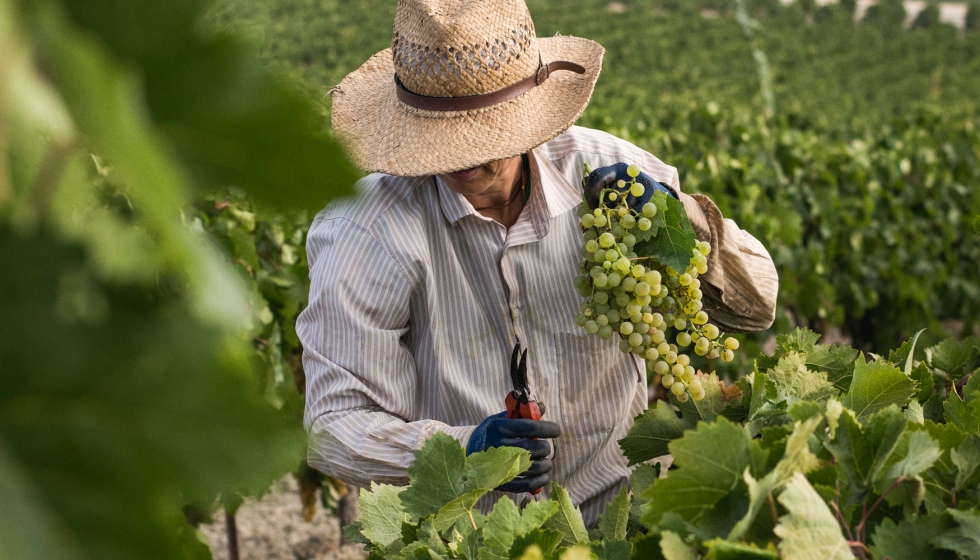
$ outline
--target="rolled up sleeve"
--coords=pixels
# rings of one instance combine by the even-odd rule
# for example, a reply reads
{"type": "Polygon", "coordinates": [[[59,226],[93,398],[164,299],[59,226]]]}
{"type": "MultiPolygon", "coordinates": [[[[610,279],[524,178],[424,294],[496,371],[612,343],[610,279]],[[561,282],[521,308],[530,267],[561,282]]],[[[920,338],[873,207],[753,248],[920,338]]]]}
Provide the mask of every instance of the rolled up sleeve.
{"type": "Polygon", "coordinates": [[[448,433],[465,445],[473,426],[452,427],[436,420],[416,420],[416,370],[414,360],[401,338],[408,331],[411,284],[404,272],[370,233],[345,219],[318,219],[311,228],[307,243],[311,284],[309,305],[297,320],[297,332],[304,346],[303,364],[308,379],[304,422],[309,435],[308,462],[316,469],[358,486],[368,486],[370,482],[407,484],[407,470],[425,440],[439,430],[448,433]]]}

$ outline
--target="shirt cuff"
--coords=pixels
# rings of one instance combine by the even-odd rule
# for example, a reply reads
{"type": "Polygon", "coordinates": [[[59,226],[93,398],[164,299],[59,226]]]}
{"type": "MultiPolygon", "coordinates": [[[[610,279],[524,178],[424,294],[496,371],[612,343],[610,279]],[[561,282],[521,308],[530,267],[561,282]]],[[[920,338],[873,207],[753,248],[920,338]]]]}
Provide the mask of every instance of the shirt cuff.
{"type": "Polygon", "coordinates": [[[443,431],[458,441],[464,449],[466,449],[470,438],[477,426],[473,425],[474,426],[450,426],[444,429],[443,431]]]}

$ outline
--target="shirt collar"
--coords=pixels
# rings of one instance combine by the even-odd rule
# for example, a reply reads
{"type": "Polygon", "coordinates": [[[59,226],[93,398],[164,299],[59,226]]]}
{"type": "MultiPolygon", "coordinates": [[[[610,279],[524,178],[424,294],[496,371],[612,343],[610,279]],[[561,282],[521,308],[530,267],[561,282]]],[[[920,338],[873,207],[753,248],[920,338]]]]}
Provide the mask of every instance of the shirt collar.
{"type": "MultiPolygon", "coordinates": [[[[526,212],[531,220],[535,229],[541,237],[547,234],[550,219],[561,215],[579,204],[582,197],[580,190],[575,188],[550,160],[540,154],[538,147],[529,153],[532,189],[530,197],[519,221],[524,221],[526,212]]],[[[454,226],[464,217],[472,215],[484,220],[488,219],[480,214],[464,196],[451,190],[438,176],[432,176],[437,187],[440,206],[446,220],[454,226]]]]}

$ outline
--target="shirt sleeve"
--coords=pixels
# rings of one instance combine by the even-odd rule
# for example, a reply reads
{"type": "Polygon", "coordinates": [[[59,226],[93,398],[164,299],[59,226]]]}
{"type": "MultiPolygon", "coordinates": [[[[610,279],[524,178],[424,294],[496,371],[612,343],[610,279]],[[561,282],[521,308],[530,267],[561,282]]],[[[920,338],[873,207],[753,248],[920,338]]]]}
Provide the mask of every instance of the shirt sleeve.
{"type": "Polygon", "coordinates": [[[417,420],[416,370],[413,357],[401,338],[408,330],[412,286],[406,274],[368,231],[340,217],[315,220],[308,236],[307,245],[311,284],[309,305],[297,320],[297,332],[304,346],[303,362],[307,383],[304,424],[309,434],[308,463],[322,472],[358,486],[369,486],[371,481],[400,485],[408,483],[407,470],[414,460],[414,454],[435,431],[447,432],[465,446],[475,426],[453,427],[435,420],[417,420]]]}

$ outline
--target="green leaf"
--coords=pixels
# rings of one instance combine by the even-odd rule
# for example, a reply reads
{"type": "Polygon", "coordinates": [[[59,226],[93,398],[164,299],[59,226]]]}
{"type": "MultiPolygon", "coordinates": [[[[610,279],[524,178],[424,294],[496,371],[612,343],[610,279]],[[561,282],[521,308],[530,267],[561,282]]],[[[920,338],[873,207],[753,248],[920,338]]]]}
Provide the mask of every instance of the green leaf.
{"type": "Polygon", "coordinates": [[[787,407],[784,401],[776,402],[778,398],[778,393],[776,385],[765,373],[759,371],[752,373],[751,397],[747,421],[747,426],[752,434],[757,434],[761,431],[762,427],[786,414],[787,407]]]}
{"type": "Polygon", "coordinates": [[[960,342],[953,339],[947,339],[929,349],[931,356],[930,363],[933,368],[943,371],[953,380],[957,380],[975,369],[978,356],[980,352],[980,340],[976,337],[969,337],[960,342]]]}
{"type": "Polygon", "coordinates": [[[899,478],[909,479],[917,476],[933,466],[942,454],[939,444],[924,431],[907,431],[902,434],[896,447],[876,477],[874,482],[876,492],[881,494],[899,478]]]}
{"type": "Polygon", "coordinates": [[[706,378],[702,378],[702,385],[705,395],[701,402],[690,399],[685,403],[681,403],[671,394],[671,401],[681,412],[682,418],[691,423],[695,423],[700,420],[712,422],[728,404],[724,399],[716,374],[712,373],[706,378]]]}
{"type": "Polygon", "coordinates": [[[671,531],[662,531],[660,541],[660,548],[665,560],[697,560],[698,556],[694,552],[680,537],[679,535],[671,531]]]}
{"type": "Polygon", "coordinates": [[[792,332],[783,334],[776,337],[777,348],[782,351],[777,353],[777,357],[783,355],[794,352],[798,353],[807,354],[812,351],[821,335],[805,328],[796,328],[792,332]]]}
{"type": "Polygon", "coordinates": [[[957,524],[957,527],[949,529],[932,539],[931,543],[938,548],[952,550],[969,560],[980,560],[980,514],[973,511],[963,511],[951,509],[947,512],[957,524]]]}
{"type": "Polygon", "coordinates": [[[813,371],[821,371],[827,374],[827,380],[833,384],[841,391],[845,391],[849,388],[853,374],[854,366],[858,355],[858,351],[848,346],[842,345],[814,345],[812,350],[806,353],[806,368],[813,371]]]}
{"type": "Polygon", "coordinates": [[[960,445],[950,451],[950,459],[957,469],[955,483],[954,491],[958,492],[966,488],[977,486],[980,482],[980,436],[976,435],[971,435],[964,440],[960,445]]]}
{"type": "Polygon", "coordinates": [[[628,521],[630,510],[630,496],[628,487],[624,486],[616,497],[607,504],[604,512],[599,518],[599,529],[604,539],[621,541],[626,539],[628,521]]]}
{"type": "Polygon", "coordinates": [[[445,531],[455,525],[457,521],[466,516],[472,510],[476,503],[488,491],[480,489],[465,493],[454,499],[439,509],[435,517],[434,525],[439,532],[445,531]]]}
{"type": "Polygon", "coordinates": [[[788,515],[781,516],[773,532],[782,539],[778,547],[783,556],[797,560],[850,560],[854,557],[837,521],[825,502],[809,483],[803,474],[797,472],[786,485],[778,500],[788,511],[788,515]]]}
{"type": "Polygon", "coordinates": [[[554,552],[558,545],[563,542],[563,534],[559,531],[545,528],[547,529],[535,529],[524,535],[517,536],[514,541],[509,554],[509,558],[519,558],[530,546],[537,546],[546,557],[554,552]]]}
{"type": "Polygon", "coordinates": [[[833,453],[843,480],[856,495],[858,499],[868,491],[897,446],[900,438],[905,429],[906,421],[897,407],[892,406],[871,417],[864,430],[848,410],[840,416],[836,437],[824,445],[833,453]]]}
{"type": "Polygon", "coordinates": [[[631,543],[623,540],[613,541],[603,540],[597,545],[593,544],[591,548],[598,560],[630,560],[633,552],[633,547],[631,543]]]}
{"type": "Polygon", "coordinates": [[[980,396],[975,393],[968,393],[964,391],[967,400],[962,399],[955,391],[951,391],[947,401],[943,405],[946,419],[948,423],[954,425],[967,434],[976,434],[980,433],[980,396]]]}
{"type": "Polygon", "coordinates": [[[844,406],[854,411],[858,419],[862,421],[879,411],[893,404],[903,408],[915,393],[915,386],[911,379],[892,365],[881,362],[865,363],[862,355],[855,364],[854,377],[849,390],[843,397],[841,401],[844,406]]]}
{"type": "Polygon", "coordinates": [[[464,489],[469,492],[480,490],[487,492],[511,480],[529,468],[531,464],[530,453],[519,448],[511,447],[496,447],[483,452],[474,453],[466,457],[463,475],[465,479],[464,489]]]}
{"type": "Polygon", "coordinates": [[[774,552],[767,550],[760,549],[754,546],[717,539],[703,543],[709,550],[704,560],[778,560],[779,556],[774,552]]]}
{"type": "Polygon", "coordinates": [[[870,548],[874,558],[890,558],[894,560],[919,560],[937,557],[937,551],[930,542],[951,525],[940,516],[929,515],[920,517],[908,516],[896,523],[890,519],[884,519],[875,530],[872,536],[870,548]]]}
{"type": "Polygon", "coordinates": [[[911,370],[910,377],[917,383],[918,389],[917,399],[921,403],[925,403],[932,395],[934,391],[934,381],[932,371],[926,366],[924,362],[920,362],[911,370]]]}
{"type": "Polygon", "coordinates": [[[684,430],[693,428],[697,420],[680,417],[667,402],[659,400],[654,407],[647,410],[635,419],[634,423],[626,437],[618,442],[628,460],[629,466],[668,454],[668,444],[682,436],[684,430]]]}
{"type": "Polygon", "coordinates": [[[908,375],[910,375],[914,360],[914,355],[917,342],[920,336],[926,329],[921,329],[911,338],[903,343],[900,347],[889,352],[888,361],[895,365],[908,375]]]}
{"type": "Polygon", "coordinates": [[[425,442],[422,448],[416,452],[414,464],[408,469],[410,484],[402,493],[401,497],[407,512],[417,519],[436,513],[444,506],[466,493],[462,478],[466,460],[465,452],[457,440],[442,432],[437,432],[425,442]]]}
{"type": "Polygon", "coordinates": [[[642,521],[643,516],[646,511],[646,504],[648,500],[644,497],[646,492],[652,485],[659,476],[659,469],[647,464],[641,464],[634,469],[631,475],[630,485],[631,493],[631,500],[628,531],[630,536],[641,530],[647,530],[642,521]]]}
{"type": "Polygon", "coordinates": [[[649,501],[649,509],[644,521],[651,527],[657,525],[663,515],[672,512],[681,516],[684,520],[695,523],[710,509],[739,485],[745,468],[760,469],[765,459],[765,455],[758,443],[752,440],[744,429],[722,418],[713,423],[700,423],[696,430],[686,432],[684,436],[670,445],[677,469],[671,471],[668,477],[656,481],[644,495],[649,501]]]}
{"type": "Polygon", "coordinates": [[[399,496],[403,488],[382,484],[372,483],[370,491],[362,488],[360,492],[360,503],[362,534],[372,542],[386,546],[402,537],[402,525],[410,520],[399,496]]]}
{"type": "Polygon", "coordinates": [[[447,549],[434,524],[434,520],[431,516],[420,522],[416,534],[416,538],[419,543],[424,545],[437,554],[442,555],[447,555],[447,549]]]}
{"type": "Polygon", "coordinates": [[[544,527],[558,532],[562,535],[560,542],[565,545],[582,544],[590,541],[580,510],[572,502],[567,491],[562,487],[553,482],[551,486],[550,499],[557,503],[559,507],[556,513],[545,522],[544,527]]]}
{"type": "Polygon", "coordinates": [[[683,205],[680,201],[666,196],[666,211],[662,213],[665,221],[664,227],[658,232],[656,237],[635,245],[634,250],[638,255],[651,257],[655,258],[665,265],[680,271],[684,270],[689,266],[695,244],[695,234],[683,205]]]}
{"type": "Polygon", "coordinates": [[[489,516],[483,530],[485,547],[479,552],[479,559],[484,560],[507,558],[516,536],[527,534],[532,530],[540,528],[543,523],[557,512],[559,507],[558,503],[553,501],[530,502],[522,513],[509,497],[503,496],[495,505],[489,516]]]}
{"type": "Polygon", "coordinates": [[[837,396],[838,393],[833,384],[828,381],[827,374],[821,371],[810,371],[806,366],[806,355],[795,351],[791,351],[779,359],[775,367],[769,370],[769,374],[776,387],[780,400],[786,400],[789,405],[802,401],[824,402],[831,397],[837,396]]]}

